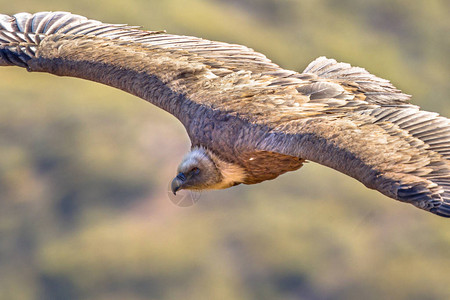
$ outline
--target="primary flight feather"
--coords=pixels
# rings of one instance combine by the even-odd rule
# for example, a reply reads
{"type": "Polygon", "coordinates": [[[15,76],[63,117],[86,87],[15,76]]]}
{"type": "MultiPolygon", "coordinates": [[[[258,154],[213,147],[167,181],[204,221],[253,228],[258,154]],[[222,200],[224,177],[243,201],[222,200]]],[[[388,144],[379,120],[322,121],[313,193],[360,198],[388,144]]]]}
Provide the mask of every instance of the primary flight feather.
{"type": "Polygon", "coordinates": [[[297,170],[307,159],[328,166],[355,178],[370,188],[375,189],[389,197],[408,203],[441,216],[450,217],[450,120],[437,114],[424,111],[409,103],[410,96],[402,93],[386,80],[376,77],[363,69],[322,57],[315,60],[301,73],[282,69],[264,56],[244,46],[210,41],[194,37],[173,35],[158,31],[146,31],[131,26],[107,24],[65,12],[41,12],[36,14],[20,13],[13,16],[0,15],[0,66],[21,66],[32,72],[46,72],[61,76],[79,77],[116,87],[146,100],[176,116],[185,127],[192,143],[192,149],[183,159],[171,186],[174,193],[181,189],[221,189],[242,183],[251,184],[275,178],[288,171],[297,170]]]}

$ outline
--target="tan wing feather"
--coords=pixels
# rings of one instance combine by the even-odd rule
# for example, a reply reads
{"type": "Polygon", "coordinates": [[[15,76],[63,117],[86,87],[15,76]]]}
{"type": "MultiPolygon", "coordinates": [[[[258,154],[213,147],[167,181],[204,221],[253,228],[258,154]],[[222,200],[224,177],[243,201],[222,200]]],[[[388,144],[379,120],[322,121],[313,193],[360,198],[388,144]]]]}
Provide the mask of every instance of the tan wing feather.
{"type": "Polygon", "coordinates": [[[401,92],[401,91],[393,86],[388,80],[380,78],[359,67],[354,67],[346,63],[339,63],[335,60],[324,57],[319,57],[308,65],[303,72],[303,74],[314,74],[323,79],[330,79],[340,83],[341,85],[354,88],[358,92],[363,93],[367,102],[380,105],[396,105],[409,104],[410,96],[401,92]]]}
{"type": "Polygon", "coordinates": [[[237,91],[235,95],[240,97],[252,84],[258,87],[269,84],[266,79],[260,80],[261,73],[282,70],[263,55],[244,46],[210,41],[199,38],[166,34],[160,31],[150,31],[140,30],[133,26],[106,24],[80,16],[64,12],[42,12],[34,14],[22,13],[12,16],[0,15],[0,65],[15,65],[27,68],[28,70],[52,73],[57,75],[77,77],[95,81],[119,88],[143,98],[175,115],[188,127],[186,111],[191,110],[190,105],[219,106],[225,101],[235,100],[216,88],[220,86],[237,91]]]}
{"type": "MultiPolygon", "coordinates": [[[[3,35],[7,35],[11,32],[20,33],[26,37],[30,36],[29,42],[37,46],[43,37],[59,34],[61,40],[66,36],[76,36],[94,37],[113,40],[127,41],[131,43],[137,43],[148,48],[153,47],[170,49],[192,53],[221,62],[225,62],[230,65],[241,66],[245,64],[250,69],[253,67],[257,69],[265,68],[274,69],[280,68],[262,54],[244,46],[219,42],[214,42],[196,37],[172,35],[164,33],[163,31],[152,31],[140,30],[138,26],[133,26],[114,24],[107,24],[81,16],[65,12],[40,12],[35,14],[24,13],[20,13],[13,16],[0,15],[0,30],[3,35]],[[37,40],[31,37],[37,36],[37,40]]],[[[8,47],[13,42],[9,39],[0,42],[0,47],[8,47]]],[[[14,64],[6,59],[0,60],[0,65],[5,64],[14,64]]],[[[16,43],[25,43],[24,39],[17,39],[16,43]]]]}
{"type": "Polygon", "coordinates": [[[324,117],[308,118],[280,124],[264,140],[259,146],[261,150],[276,152],[306,159],[331,167],[355,178],[370,188],[375,189],[392,198],[409,203],[442,216],[450,217],[450,120],[435,113],[420,111],[416,106],[408,107],[379,107],[374,109],[358,111],[336,117],[324,117]]]}

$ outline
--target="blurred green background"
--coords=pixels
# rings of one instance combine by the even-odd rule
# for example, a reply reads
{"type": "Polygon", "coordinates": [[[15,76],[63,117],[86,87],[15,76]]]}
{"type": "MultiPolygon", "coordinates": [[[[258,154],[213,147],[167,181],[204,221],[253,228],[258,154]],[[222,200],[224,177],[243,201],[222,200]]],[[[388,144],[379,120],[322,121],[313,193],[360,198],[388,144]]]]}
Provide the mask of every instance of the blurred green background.
{"type": "MultiPolygon", "coordinates": [[[[297,172],[286,174],[275,180],[252,186],[240,186],[223,191],[205,192],[197,205],[189,208],[177,208],[167,198],[167,186],[190,143],[183,127],[175,118],[135,97],[105,86],[72,78],[60,78],[46,74],[29,74],[23,68],[0,68],[0,299],[188,299],[450,299],[450,221],[387,198],[352,179],[311,162],[297,172]]],[[[300,71],[316,57],[323,55],[364,67],[378,76],[389,79],[399,88],[413,96],[413,102],[449,117],[450,1],[354,0],[192,0],[68,1],[34,0],[12,1],[0,0],[1,13],[11,14],[23,11],[64,10],[112,23],[126,23],[146,28],[248,45],[286,68],[300,71]]]]}

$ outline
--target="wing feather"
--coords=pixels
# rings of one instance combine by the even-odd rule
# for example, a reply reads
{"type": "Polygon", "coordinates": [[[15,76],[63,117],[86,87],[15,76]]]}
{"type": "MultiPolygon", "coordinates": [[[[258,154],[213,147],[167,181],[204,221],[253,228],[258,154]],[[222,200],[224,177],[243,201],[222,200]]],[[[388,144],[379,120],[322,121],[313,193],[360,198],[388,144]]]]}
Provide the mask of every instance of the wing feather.
{"type": "Polygon", "coordinates": [[[413,105],[409,107],[379,107],[375,109],[354,112],[336,119],[323,117],[299,120],[281,125],[267,137],[260,149],[299,157],[326,165],[353,177],[360,181],[370,188],[376,189],[389,197],[408,203],[442,216],[450,217],[450,120],[433,113],[422,111],[413,105]]]}
{"type": "Polygon", "coordinates": [[[339,63],[335,60],[324,57],[319,57],[308,65],[303,72],[305,74],[312,73],[323,79],[332,79],[344,84],[350,82],[361,92],[366,96],[366,100],[370,103],[382,105],[395,105],[408,104],[410,99],[410,95],[405,94],[393,86],[388,80],[380,78],[359,67],[354,67],[346,63],[339,63]]]}
{"type": "MultiPolygon", "coordinates": [[[[131,43],[137,43],[147,47],[157,47],[176,50],[180,50],[180,47],[189,52],[198,54],[204,57],[220,61],[251,69],[253,64],[257,69],[261,69],[261,65],[270,69],[278,69],[279,67],[264,56],[264,55],[244,46],[210,41],[194,37],[165,34],[160,31],[151,31],[139,30],[140,27],[116,24],[108,24],[95,20],[90,20],[85,17],[65,12],[40,12],[35,14],[23,13],[14,14],[14,16],[0,15],[0,30],[4,32],[19,32],[27,34],[40,34],[35,44],[39,45],[41,37],[49,36],[58,34],[67,35],[74,35],[91,36],[99,38],[116,39],[127,41],[131,43]]],[[[5,47],[5,45],[0,44],[0,48],[5,47]]]]}
{"type": "MultiPolygon", "coordinates": [[[[195,105],[219,107],[225,101],[237,100],[227,96],[215,87],[225,84],[230,85],[240,82],[253,84],[249,76],[261,77],[261,73],[279,70],[281,68],[262,55],[244,46],[210,41],[195,37],[172,35],[159,31],[151,31],[141,30],[134,26],[109,24],[65,12],[41,12],[36,14],[20,13],[12,16],[0,15],[0,65],[14,65],[26,68],[30,71],[47,72],[62,76],[78,77],[103,83],[126,91],[145,99],[175,115],[187,128],[189,119],[184,112],[195,105]]],[[[242,91],[237,91],[235,97],[242,94],[242,91]]]]}

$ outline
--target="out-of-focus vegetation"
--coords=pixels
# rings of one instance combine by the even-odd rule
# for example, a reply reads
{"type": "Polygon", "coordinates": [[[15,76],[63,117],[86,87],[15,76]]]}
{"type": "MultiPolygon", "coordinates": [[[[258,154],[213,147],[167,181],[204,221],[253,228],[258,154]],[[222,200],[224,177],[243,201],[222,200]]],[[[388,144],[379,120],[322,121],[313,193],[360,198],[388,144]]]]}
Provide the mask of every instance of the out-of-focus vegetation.
{"type": "MultiPolygon", "coordinates": [[[[0,299],[349,299],[450,299],[450,221],[389,199],[336,172],[314,164],[308,164],[299,171],[255,186],[239,186],[228,190],[204,193],[198,205],[185,209],[176,207],[167,199],[166,189],[178,163],[189,147],[189,141],[181,125],[172,116],[130,95],[95,83],[43,74],[29,74],[20,68],[0,68],[0,299]]],[[[413,103],[448,116],[450,32],[449,1],[373,0],[368,1],[246,0],[85,1],[0,1],[1,12],[11,14],[22,11],[65,10],[107,22],[141,25],[145,28],[245,44],[265,54],[283,67],[300,71],[317,56],[324,55],[364,67],[413,95],[413,103]]]]}

